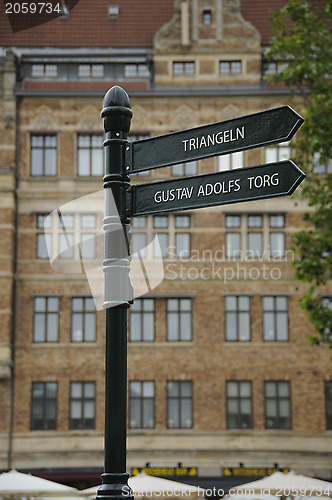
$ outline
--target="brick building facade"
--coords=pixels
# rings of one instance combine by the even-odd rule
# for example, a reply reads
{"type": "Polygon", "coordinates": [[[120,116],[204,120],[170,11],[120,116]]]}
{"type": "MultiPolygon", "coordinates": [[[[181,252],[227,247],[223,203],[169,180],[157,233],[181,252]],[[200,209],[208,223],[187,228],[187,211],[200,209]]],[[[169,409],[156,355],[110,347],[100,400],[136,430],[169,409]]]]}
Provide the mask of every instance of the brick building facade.
{"type": "MultiPolygon", "coordinates": [[[[1,138],[0,147],[1,302],[0,359],[0,469],[17,468],[82,486],[97,480],[103,464],[105,313],[94,309],[88,279],[76,266],[74,245],[98,233],[102,214],[96,210],[102,185],[102,122],[100,115],[104,93],[115,83],[128,91],[134,115],[130,134],[135,140],[210,123],[289,104],[301,113],[301,102],[287,88],[268,85],[262,77],[276,67],[265,62],[263,53],[270,40],[269,14],[285,3],[244,0],[166,0],[160,3],[125,0],[110,5],[103,0],[92,2],[81,0],[75,8],[58,19],[30,29],[12,32],[7,16],[2,15],[0,41],[1,138]],[[64,213],[70,245],[66,246],[58,229],[56,217],[45,219],[51,212],[84,195],[93,195],[82,211],[64,213]],[[50,265],[46,245],[60,253],[61,269],[50,265]]],[[[229,485],[223,469],[240,466],[287,468],[331,480],[332,376],[330,354],[325,346],[311,347],[307,340],[313,328],[297,302],[307,287],[295,280],[289,248],[292,234],[302,227],[305,204],[296,193],[290,198],[279,198],[136,219],[132,228],[133,250],[142,248],[154,274],[155,248],[149,244],[157,232],[163,256],[164,279],[147,294],[136,300],[129,317],[128,368],[128,470],[143,466],[174,467],[179,463],[197,469],[196,483],[229,485]]],[[[132,177],[132,183],[159,180],[251,166],[292,156],[289,143],[160,169],[132,177]]],[[[85,258],[98,265],[103,251],[99,245],[86,250],[85,258]]]]}

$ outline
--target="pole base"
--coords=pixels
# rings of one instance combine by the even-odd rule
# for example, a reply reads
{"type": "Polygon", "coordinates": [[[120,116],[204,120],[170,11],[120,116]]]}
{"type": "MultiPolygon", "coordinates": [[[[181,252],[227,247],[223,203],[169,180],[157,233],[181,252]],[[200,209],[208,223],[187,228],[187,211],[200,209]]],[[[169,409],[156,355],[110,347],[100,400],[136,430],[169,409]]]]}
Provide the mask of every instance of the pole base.
{"type": "Polygon", "coordinates": [[[102,481],[102,485],[98,488],[97,493],[96,500],[134,500],[133,492],[129,486],[128,483],[129,474],[125,473],[105,473],[101,475],[102,481]]]}

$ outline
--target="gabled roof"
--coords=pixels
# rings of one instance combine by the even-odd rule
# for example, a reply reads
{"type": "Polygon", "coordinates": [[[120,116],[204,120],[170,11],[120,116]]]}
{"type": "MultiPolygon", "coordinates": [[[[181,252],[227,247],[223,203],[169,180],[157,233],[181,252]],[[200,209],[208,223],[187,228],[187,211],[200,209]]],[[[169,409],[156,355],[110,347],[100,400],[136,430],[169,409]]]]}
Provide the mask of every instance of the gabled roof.
{"type": "MultiPolygon", "coordinates": [[[[100,47],[127,48],[132,47],[153,48],[153,38],[157,30],[172,18],[173,12],[174,0],[145,0],[141,1],[133,0],[120,0],[116,1],[104,0],[79,0],[78,4],[71,10],[68,19],[57,18],[44,24],[28,29],[13,33],[7,16],[5,12],[5,2],[0,2],[0,46],[33,47],[100,47]],[[119,4],[119,15],[117,19],[108,19],[108,7],[110,3],[119,4]]],[[[261,34],[263,46],[269,42],[271,35],[271,26],[269,20],[272,10],[278,10],[285,4],[287,0],[241,0],[241,9],[243,17],[255,26],[261,34]]]]}

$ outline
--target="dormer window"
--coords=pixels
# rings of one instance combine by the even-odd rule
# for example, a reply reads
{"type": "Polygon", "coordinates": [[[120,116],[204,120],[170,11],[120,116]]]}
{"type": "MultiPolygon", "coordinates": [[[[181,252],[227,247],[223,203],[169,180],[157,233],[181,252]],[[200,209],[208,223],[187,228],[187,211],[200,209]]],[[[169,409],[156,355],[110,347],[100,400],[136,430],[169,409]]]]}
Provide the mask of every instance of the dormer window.
{"type": "Polygon", "coordinates": [[[203,9],[202,17],[203,25],[208,26],[210,26],[212,23],[212,11],[209,9],[205,9],[204,11],[203,9]]]}
{"type": "Polygon", "coordinates": [[[119,5],[115,4],[110,4],[108,8],[108,18],[113,20],[118,18],[119,14],[119,5]]]}

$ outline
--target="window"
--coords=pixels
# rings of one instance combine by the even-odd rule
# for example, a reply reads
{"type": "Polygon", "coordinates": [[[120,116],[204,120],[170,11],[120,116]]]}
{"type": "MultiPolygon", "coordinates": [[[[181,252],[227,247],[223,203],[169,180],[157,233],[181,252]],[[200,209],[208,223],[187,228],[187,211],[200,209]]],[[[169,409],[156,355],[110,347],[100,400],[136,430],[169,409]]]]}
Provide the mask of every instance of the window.
{"type": "Polygon", "coordinates": [[[251,382],[247,381],[227,381],[226,385],[227,391],[227,426],[229,429],[236,428],[243,429],[248,428],[252,428],[252,393],[251,382]]]}
{"type": "Polygon", "coordinates": [[[193,161],[184,163],[177,164],[172,166],[172,176],[187,176],[196,175],[197,173],[197,163],[196,161],[193,161]]]}
{"type": "Polygon", "coordinates": [[[190,232],[191,224],[191,215],[175,215],[163,215],[132,218],[131,238],[132,242],[131,249],[132,254],[140,252],[142,257],[153,258],[186,258],[190,256],[191,246],[191,236],[190,232]],[[157,234],[158,239],[154,239],[157,234]],[[153,245],[148,245],[153,241],[153,245]]]}
{"type": "Polygon", "coordinates": [[[31,421],[31,430],[56,430],[57,399],[57,382],[33,382],[32,387],[31,421]]]}
{"type": "Polygon", "coordinates": [[[291,417],[290,394],[290,389],[289,382],[283,381],[273,381],[269,382],[265,382],[265,402],[266,424],[266,429],[291,429],[291,417]]]}
{"type": "Polygon", "coordinates": [[[173,74],[176,76],[183,76],[194,75],[195,73],[195,63],[192,61],[184,61],[182,62],[173,62],[173,74]]]}
{"type": "Polygon", "coordinates": [[[235,61],[220,61],[220,65],[219,66],[220,70],[220,74],[241,74],[242,72],[242,63],[239,59],[235,61]]]}
{"type": "Polygon", "coordinates": [[[45,215],[36,215],[37,237],[37,259],[49,259],[49,251],[52,247],[52,236],[51,232],[52,228],[52,219],[45,215]],[[41,229],[43,231],[37,231],[41,229]]]}
{"type": "Polygon", "coordinates": [[[131,241],[131,254],[140,253],[141,257],[146,258],[147,237],[146,230],[147,224],[147,220],[145,216],[136,217],[132,218],[131,222],[132,226],[131,241]],[[134,231],[137,230],[137,232],[134,231]]]}
{"type": "Polygon", "coordinates": [[[110,4],[108,7],[108,15],[109,19],[117,19],[119,15],[119,5],[115,4],[110,4]]]}
{"type": "Polygon", "coordinates": [[[161,257],[165,258],[168,257],[169,245],[169,236],[168,231],[163,231],[168,228],[168,216],[153,216],[153,227],[159,230],[154,233],[158,236],[158,242],[154,239],[154,257],[161,257]]]}
{"type": "Polygon", "coordinates": [[[284,143],[279,143],[278,145],[266,147],[265,150],[265,161],[266,163],[277,162],[283,160],[289,159],[291,156],[291,148],[289,142],[282,142],[284,143]]]}
{"type": "Polygon", "coordinates": [[[285,216],[280,214],[276,215],[269,215],[270,229],[270,257],[285,257],[285,235],[283,231],[280,231],[280,228],[285,228],[285,216]]]}
{"type": "Polygon", "coordinates": [[[263,299],[263,335],[265,341],[288,341],[288,299],[284,296],[264,296],[263,299]]]}
{"type": "Polygon", "coordinates": [[[129,337],[131,341],[154,341],[154,324],[155,304],[154,299],[135,299],[133,304],[130,309],[130,330],[129,337]]]}
{"type": "MultiPolygon", "coordinates": [[[[226,231],[226,257],[241,257],[241,232],[226,231]]],[[[241,217],[236,215],[226,215],[226,228],[241,228],[241,217]]]]}
{"type": "Polygon", "coordinates": [[[70,429],[94,429],[95,425],[95,382],[72,382],[70,388],[70,429]]]}
{"type": "Polygon", "coordinates": [[[241,168],[244,166],[244,153],[245,152],[241,151],[221,156],[218,157],[218,170],[221,171],[230,170],[234,169],[241,168]]]}
{"type": "Polygon", "coordinates": [[[34,325],[33,342],[58,342],[58,333],[59,311],[59,297],[41,296],[34,298],[34,325]]]}
{"type": "Polygon", "coordinates": [[[129,391],[129,428],[154,428],[154,382],[150,381],[131,381],[129,391]]]}
{"type": "Polygon", "coordinates": [[[226,328],[226,341],[250,341],[250,296],[242,296],[230,295],[225,297],[226,328]]]}
{"type": "Polygon", "coordinates": [[[192,341],[192,304],[190,298],[173,298],[171,299],[167,299],[167,341],[192,341]]]}
{"type": "Polygon", "coordinates": [[[37,258],[57,258],[65,260],[74,259],[78,262],[82,259],[94,259],[97,255],[97,240],[96,236],[101,233],[101,229],[102,213],[82,213],[62,214],[56,212],[47,216],[40,214],[36,215],[37,237],[37,258]]]}
{"type": "Polygon", "coordinates": [[[35,78],[56,78],[57,76],[57,65],[55,64],[33,64],[31,68],[31,76],[35,78]]]}
{"type": "Polygon", "coordinates": [[[326,382],[325,385],[325,389],[326,409],[326,430],[332,430],[332,382],[326,382]]]}
{"type": "Polygon", "coordinates": [[[287,63],[275,61],[265,61],[263,65],[263,71],[264,75],[268,75],[277,74],[279,73],[287,68],[287,63]]]}
{"type": "Polygon", "coordinates": [[[257,258],[269,260],[271,256],[276,259],[286,258],[285,245],[285,214],[241,214],[237,215],[225,214],[225,220],[226,232],[225,236],[226,244],[226,256],[230,258],[248,258],[253,259],[257,258]]]}
{"type": "Polygon", "coordinates": [[[325,174],[332,173],[332,159],[322,160],[321,155],[320,153],[316,152],[313,156],[313,172],[317,174],[325,174]]]}
{"type": "Polygon", "coordinates": [[[202,13],[202,17],[203,25],[208,26],[212,24],[212,14],[211,10],[207,9],[204,9],[202,13]]]}
{"type": "Polygon", "coordinates": [[[184,232],[178,232],[178,229],[190,228],[190,215],[175,215],[174,220],[175,218],[175,252],[177,257],[181,258],[185,258],[190,256],[190,233],[184,232]]]}
{"type": "Polygon", "coordinates": [[[103,78],[104,76],[104,68],[103,64],[82,64],[78,66],[78,77],[81,78],[103,78]]]}
{"type": "Polygon", "coordinates": [[[192,403],[192,381],[168,381],[167,386],[167,418],[168,428],[193,428],[192,403]]]}
{"type": "Polygon", "coordinates": [[[71,338],[72,342],[96,342],[96,311],[94,302],[93,298],[87,297],[76,297],[72,299],[72,321],[71,338]]]}
{"type": "Polygon", "coordinates": [[[124,74],[126,78],[146,78],[150,76],[150,73],[149,68],[147,64],[126,64],[124,70],[124,74]]]}
{"type": "Polygon", "coordinates": [[[78,134],[78,176],[103,176],[103,138],[102,134],[78,134]]]}
{"type": "Polygon", "coordinates": [[[57,168],[57,137],[54,133],[49,135],[43,134],[31,134],[31,176],[55,176],[57,168]]]}

